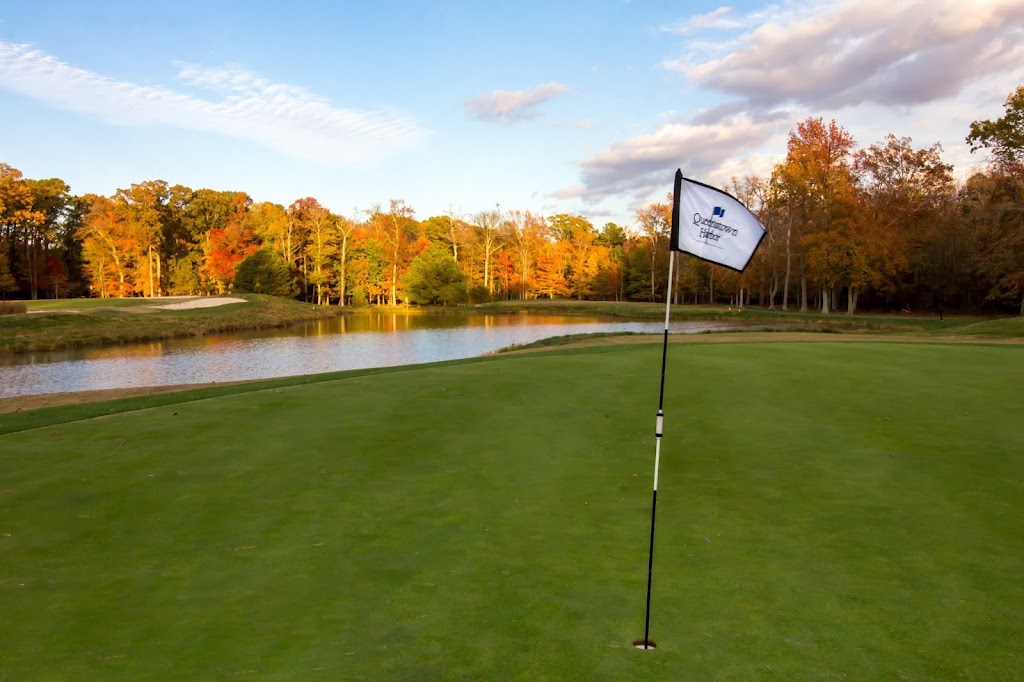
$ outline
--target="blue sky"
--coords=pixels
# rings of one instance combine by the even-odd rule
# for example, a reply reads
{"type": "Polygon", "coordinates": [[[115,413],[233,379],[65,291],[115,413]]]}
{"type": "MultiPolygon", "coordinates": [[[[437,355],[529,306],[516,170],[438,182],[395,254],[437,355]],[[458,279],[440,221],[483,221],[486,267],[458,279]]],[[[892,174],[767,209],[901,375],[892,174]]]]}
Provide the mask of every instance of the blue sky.
{"type": "Polygon", "coordinates": [[[467,216],[491,208],[583,213],[600,225],[609,220],[631,225],[636,207],[666,197],[675,167],[705,182],[720,183],[745,174],[765,175],[784,154],[787,133],[808,115],[836,119],[864,147],[892,132],[923,146],[939,141],[962,177],[985,159],[967,151],[963,140],[971,120],[1001,116],[1003,99],[1024,80],[1024,1],[867,0],[828,2],[735,3],[592,0],[585,2],[205,2],[167,4],[55,2],[0,5],[0,159],[32,177],[62,177],[76,193],[109,194],[134,182],[160,178],[194,187],[247,191],[256,201],[290,202],[309,195],[345,216],[400,197],[423,219],[450,211],[467,216]]]}

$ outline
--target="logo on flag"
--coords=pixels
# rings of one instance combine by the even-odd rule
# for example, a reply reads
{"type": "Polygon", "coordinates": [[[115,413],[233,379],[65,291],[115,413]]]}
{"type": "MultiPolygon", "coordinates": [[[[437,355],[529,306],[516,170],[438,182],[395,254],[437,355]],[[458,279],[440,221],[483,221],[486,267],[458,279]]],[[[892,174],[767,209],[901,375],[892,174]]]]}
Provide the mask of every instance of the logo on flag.
{"type": "Polygon", "coordinates": [[[759,221],[740,201],[723,191],[696,181],[683,178],[681,171],[677,170],[675,179],[670,249],[689,253],[699,258],[742,272],[746,267],[766,233],[759,221]],[[726,221],[726,208],[731,217],[726,221]]]}

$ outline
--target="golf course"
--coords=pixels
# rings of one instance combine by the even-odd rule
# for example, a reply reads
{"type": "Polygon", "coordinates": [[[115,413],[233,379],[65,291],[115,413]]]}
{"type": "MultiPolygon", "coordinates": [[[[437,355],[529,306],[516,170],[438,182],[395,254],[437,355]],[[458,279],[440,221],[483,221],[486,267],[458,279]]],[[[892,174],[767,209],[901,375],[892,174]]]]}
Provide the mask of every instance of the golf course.
{"type": "Polygon", "coordinates": [[[1024,348],[1018,345],[833,342],[675,342],[669,345],[650,634],[658,649],[638,651],[630,643],[643,635],[660,342],[557,348],[426,365],[319,375],[2,414],[0,426],[0,680],[174,680],[191,679],[474,680],[1019,679],[1024,652],[1024,348]]]}

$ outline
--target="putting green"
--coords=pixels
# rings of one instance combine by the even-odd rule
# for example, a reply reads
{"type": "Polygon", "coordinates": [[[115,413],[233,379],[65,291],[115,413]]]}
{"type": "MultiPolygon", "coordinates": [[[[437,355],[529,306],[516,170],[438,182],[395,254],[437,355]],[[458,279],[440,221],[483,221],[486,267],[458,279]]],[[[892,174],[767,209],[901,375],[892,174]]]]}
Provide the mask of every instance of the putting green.
{"type": "Polygon", "coordinates": [[[1024,665],[1024,529],[1024,348],[870,343],[672,345],[669,356],[651,629],[657,651],[637,651],[630,642],[642,635],[660,345],[565,350],[346,377],[309,385],[276,387],[62,423],[0,437],[0,679],[532,679],[1015,679],[1024,665]]]}

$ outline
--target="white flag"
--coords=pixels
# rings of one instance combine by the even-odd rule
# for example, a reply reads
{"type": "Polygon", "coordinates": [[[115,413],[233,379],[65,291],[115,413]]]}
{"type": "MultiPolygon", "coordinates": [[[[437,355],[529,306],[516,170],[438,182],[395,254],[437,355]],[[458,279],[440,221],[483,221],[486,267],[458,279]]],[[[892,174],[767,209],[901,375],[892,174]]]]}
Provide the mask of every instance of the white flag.
{"type": "Polygon", "coordinates": [[[671,249],[688,253],[708,261],[742,272],[746,267],[766,233],[765,229],[751,212],[738,200],[726,192],[683,177],[681,171],[676,170],[671,239],[671,249]]]}

